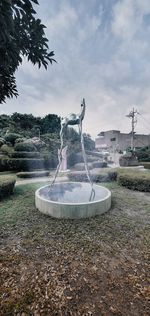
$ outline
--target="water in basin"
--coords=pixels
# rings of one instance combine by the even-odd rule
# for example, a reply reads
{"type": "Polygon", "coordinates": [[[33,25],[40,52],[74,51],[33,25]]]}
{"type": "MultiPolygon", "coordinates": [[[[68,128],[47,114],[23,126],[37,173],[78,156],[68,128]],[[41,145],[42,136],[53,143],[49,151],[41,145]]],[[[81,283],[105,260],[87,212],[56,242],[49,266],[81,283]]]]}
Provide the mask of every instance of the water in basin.
{"type": "Polygon", "coordinates": [[[91,193],[91,185],[88,183],[72,182],[68,182],[70,183],[55,183],[51,189],[47,186],[43,188],[40,189],[40,196],[47,200],[54,202],[60,203],[77,204],[86,203],[90,203],[102,200],[107,197],[108,193],[107,189],[99,186],[98,185],[94,185],[93,187],[95,191],[95,195],[91,202],[89,201],[91,193]]]}

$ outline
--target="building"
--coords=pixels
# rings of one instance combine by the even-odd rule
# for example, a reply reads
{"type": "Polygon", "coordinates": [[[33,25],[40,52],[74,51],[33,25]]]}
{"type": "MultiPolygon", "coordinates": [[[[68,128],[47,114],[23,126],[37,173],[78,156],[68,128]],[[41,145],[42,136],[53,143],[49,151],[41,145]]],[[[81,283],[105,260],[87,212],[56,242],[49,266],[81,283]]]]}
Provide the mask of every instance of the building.
{"type": "MultiPolygon", "coordinates": [[[[127,134],[128,133],[121,133],[120,131],[116,130],[111,130],[109,131],[103,131],[99,133],[95,141],[95,145],[96,149],[100,150],[104,149],[109,150],[107,149],[112,150],[123,151],[127,149],[127,148],[131,146],[131,133],[127,134]]],[[[134,147],[139,147],[150,146],[150,133],[149,135],[139,134],[135,134],[134,137],[134,147]]]]}

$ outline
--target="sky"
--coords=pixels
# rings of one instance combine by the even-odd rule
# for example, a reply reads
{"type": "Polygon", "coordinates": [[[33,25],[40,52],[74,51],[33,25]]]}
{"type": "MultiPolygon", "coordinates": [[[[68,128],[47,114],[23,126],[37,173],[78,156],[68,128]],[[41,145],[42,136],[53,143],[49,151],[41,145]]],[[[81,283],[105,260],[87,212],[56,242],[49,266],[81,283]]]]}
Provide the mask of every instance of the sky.
{"type": "Polygon", "coordinates": [[[26,113],[31,113],[36,116],[44,116],[50,113],[57,114],[62,117],[66,116],[70,113],[79,113],[82,99],[85,98],[86,106],[86,112],[83,124],[83,131],[90,134],[94,139],[100,131],[104,131],[112,129],[116,129],[127,133],[131,131],[131,120],[125,116],[134,108],[139,112],[136,128],[136,132],[150,134],[150,22],[150,0],[46,0],[39,0],[39,6],[35,6],[38,15],[46,26],[46,35],[49,41],[49,45],[50,51],[54,50],[57,63],[49,66],[48,70],[38,68],[25,60],[16,73],[17,83],[19,94],[18,98],[7,100],[6,104],[0,105],[0,114],[4,113],[11,114],[15,112],[26,113]]]}

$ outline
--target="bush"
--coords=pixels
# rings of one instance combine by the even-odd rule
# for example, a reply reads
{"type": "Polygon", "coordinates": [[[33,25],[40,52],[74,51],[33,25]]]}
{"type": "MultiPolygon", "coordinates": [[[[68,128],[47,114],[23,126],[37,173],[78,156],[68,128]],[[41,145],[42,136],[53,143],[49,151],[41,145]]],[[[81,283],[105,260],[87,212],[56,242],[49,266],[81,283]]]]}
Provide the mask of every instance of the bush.
{"type": "MultiPolygon", "coordinates": [[[[91,173],[91,180],[96,183],[105,182],[107,182],[116,181],[117,177],[117,171],[108,171],[106,170],[102,172],[95,172],[91,173]]],[[[68,173],[68,177],[70,181],[84,182],[88,182],[88,179],[85,171],[83,172],[76,171],[68,173]]]]}
{"type": "Polygon", "coordinates": [[[5,139],[1,137],[0,138],[0,147],[5,144],[5,139]]]}
{"type": "Polygon", "coordinates": [[[95,168],[106,168],[107,166],[107,162],[96,161],[92,163],[94,169],[95,168]]]}
{"type": "Polygon", "coordinates": [[[10,176],[0,176],[0,201],[3,198],[8,196],[13,193],[14,189],[14,187],[16,180],[14,177],[10,176]]]}
{"type": "Polygon", "coordinates": [[[45,153],[40,155],[43,157],[44,161],[45,170],[46,169],[55,169],[57,167],[58,161],[58,157],[53,153],[45,153]]]}
{"type": "Polygon", "coordinates": [[[9,161],[8,162],[9,170],[22,171],[28,171],[38,169],[43,169],[44,167],[44,159],[27,158],[11,158],[7,160],[9,161]]]}
{"type": "Polygon", "coordinates": [[[9,146],[5,144],[1,146],[0,151],[6,154],[8,154],[14,151],[13,148],[14,147],[9,146]]]}
{"type": "Polygon", "coordinates": [[[9,170],[8,167],[8,162],[7,164],[8,158],[2,157],[0,157],[0,172],[9,170]]]}
{"type": "Polygon", "coordinates": [[[6,142],[10,142],[13,146],[14,145],[17,138],[21,137],[21,135],[16,133],[9,133],[5,135],[4,138],[6,141],[6,142]]]}
{"type": "MultiPolygon", "coordinates": [[[[78,163],[74,165],[74,169],[78,171],[85,171],[85,164],[83,163],[78,163]]],[[[93,169],[93,167],[92,163],[88,163],[88,168],[89,170],[93,169]]]]}
{"type": "Polygon", "coordinates": [[[37,151],[36,147],[31,143],[25,142],[20,143],[16,144],[14,148],[16,152],[17,151],[29,152],[33,152],[37,151]]]}
{"type": "Polygon", "coordinates": [[[150,192],[150,173],[145,171],[145,172],[135,170],[137,171],[135,172],[126,173],[124,172],[120,172],[118,175],[118,183],[130,189],[135,190],[141,191],[150,192]]]}
{"type": "Polygon", "coordinates": [[[27,171],[39,169],[44,169],[45,167],[44,163],[44,159],[26,158],[1,158],[0,161],[0,171],[27,171]]]}
{"type": "Polygon", "coordinates": [[[27,141],[27,139],[23,137],[20,137],[15,140],[15,144],[20,143],[27,141]]]}
{"type": "Polygon", "coordinates": [[[150,162],[142,162],[144,161],[140,162],[140,165],[143,165],[145,169],[150,169],[150,162]]]}
{"type": "Polygon", "coordinates": [[[20,151],[22,152],[17,151],[19,152],[13,152],[8,155],[10,158],[40,158],[40,153],[38,152],[26,152],[20,151]]]}
{"type": "Polygon", "coordinates": [[[16,174],[18,176],[16,177],[23,178],[29,178],[40,177],[44,177],[49,176],[49,171],[35,171],[33,172],[20,172],[16,174]]]}

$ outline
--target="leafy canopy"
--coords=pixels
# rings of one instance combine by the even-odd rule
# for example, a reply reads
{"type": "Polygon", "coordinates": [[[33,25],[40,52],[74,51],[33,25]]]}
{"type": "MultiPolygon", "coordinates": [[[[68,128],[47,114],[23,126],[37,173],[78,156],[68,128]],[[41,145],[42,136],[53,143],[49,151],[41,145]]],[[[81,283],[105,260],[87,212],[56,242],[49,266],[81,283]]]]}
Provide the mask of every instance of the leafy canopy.
{"type": "Polygon", "coordinates": [[[0,0],[0,103],[5,102],[6,98],[10,98],[14,96],[18,97],[18,93],[16,85],[15,72],[18,67],[22,62],[23,55],[27,57],[28,61],[31,61],[34,65],[37,64],[39,68],[43,65],[47,69],[48,64],[56,60],[53,59],[54,53],[53,51],[49,52],[47,41],[49,40],[45,36],[45,31],[44,33],[45,26],[41,22],[41,20],[35,17],[36,13],[33,7],[33,3],[38,5],[38,0],[0,0]]]}

